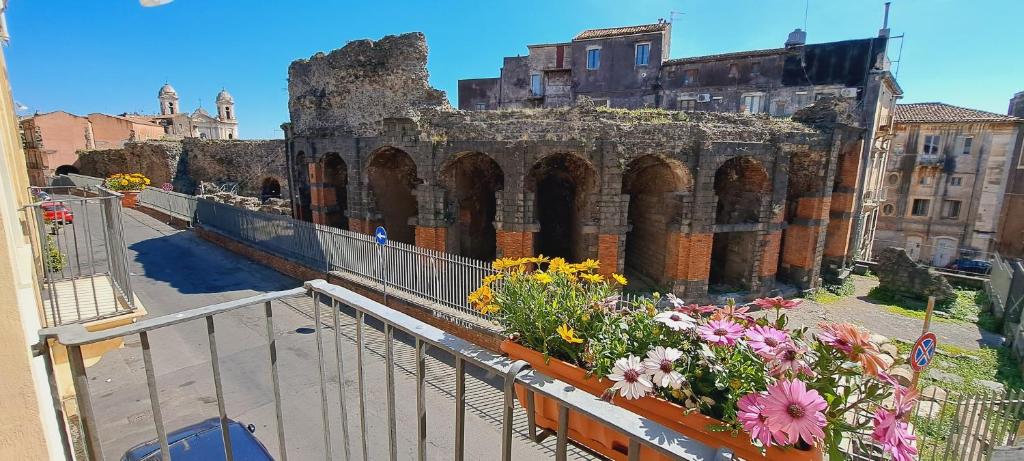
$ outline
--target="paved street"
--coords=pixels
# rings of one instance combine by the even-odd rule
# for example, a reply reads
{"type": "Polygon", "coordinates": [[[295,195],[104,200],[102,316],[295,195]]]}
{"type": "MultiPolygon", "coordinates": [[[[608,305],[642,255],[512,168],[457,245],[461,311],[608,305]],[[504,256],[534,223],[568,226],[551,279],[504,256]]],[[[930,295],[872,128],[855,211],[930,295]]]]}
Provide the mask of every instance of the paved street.
{"type": "MultiPolygon", "coordinates": [[[[198,239],[193,232],[177,230],[137,211],[125,210],[124,222],[136,294],[152,316],[172,314],[183,310],[296,286],[302,283],[198,239]]],[[[277,339],[288,459],[324,459],[318,362],[311,299],[298,298],[274,304],[274,328],[277,339]]],[[[256,435],[277,458],[278,448],[266,331],[262,305],[216,316],[216,331],[227,410],[231,418],[257,426],[256,435]]],[[[217,415],[217,410],[205,322],[199,320],[156,331],[150,335],[165,426],[170,430],[217,415]]],[[[125,348],[110,353],[88,370],[92,395],[106,459],[118,459],[128,447],[155,438],[140,345],[137,338],[127,338],[125,348]]],[[[323,350],[327,359],[327,394],[334,459],[343,459],[338,389],[341,382],[348,408],[352,458],[360,459],[354,338],[354,324],[345,316],[340,329],[346,376],[339,380],[336,368],[331,366],[335,354],[333,330],[324,329],[323,350]]],[[[500,446],[501,395],[493,378],[476,374],[467,381],[467,459],[495,460],[500,446]]],[[[454,372],[444,357],[428,357],[428,458],[451,459],[454,430],[454,372]]],[[[367,412],[369,459],[387,458],[386,400],[384,390],[383,334],[367,327],[367,412]]],[[[399,459],[415,458],[415,390],[413,380],[414,355],[408,341],[396,341],[399,459]]],[[[518,411],[516,421],[515,459],[545,459],[553,455],[554,437],[538,447],[525,439],[525,413],[518,411]]],[[[571,447],[570,458],[587,456],[571,447]]],[[[328,312],[323,318],[330,324],[328,312]]]]}

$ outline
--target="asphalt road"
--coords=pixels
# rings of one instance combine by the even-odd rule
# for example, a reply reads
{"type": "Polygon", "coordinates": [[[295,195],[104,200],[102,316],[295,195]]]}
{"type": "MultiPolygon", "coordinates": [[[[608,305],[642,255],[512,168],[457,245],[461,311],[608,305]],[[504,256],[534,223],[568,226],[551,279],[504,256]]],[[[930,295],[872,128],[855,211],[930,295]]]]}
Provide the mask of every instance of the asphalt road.
{"type": "MultiPolygon", "coordinates": [[[[193,232],[176,230],[140,212],[125,209],[124,221],[134,290],[151,317],[302,285],[298,281],[197,238],[193,232]]],[[[325,459],[319,371],[311,299],[302,297],[274,303],[274,329],[277,340],[288,460],[325,459]]],[[[257,427],[256,436],[280,460],[263,307],[256,306],[216,316],[216,336],[228,416],[257,427]]],[[[169,431],[218,415],[206,325],[200,320],[153,331],[150,336],[163,418],[169,431]]],[[[129,447],[156,438],[152,417],[139,338],[127,338],[124,348],[109,353],[87,371],[105,459],[117,460],[129,447]]],[[[334,459],[343,459],[343,439],[338,399],[340,384],[348,406],[351,459],[361,459],[358,414],[353,320],[343,315],[339,331],[346,371],[340,379],[334,364],[334,330],[324,327],[323,351],[327,359],[327,396],[334,459]]],[[[467,383],[467,459],[491,460],[499,458],[502,395],[493,378],[474,373],[467,383]]],[[[454,443],[454,372],[446,358],[429,356],[427,362],[428,459],[451,460],[454,443]]],[[[375,328],[366,328],[368,348],[366,358],[368,459],[387,459],[387,438],[383,335],[375,328]]],[[[401,338],[396,343],[396,382],[399,459],[415,459],[415,398],[413,349],[401,338]]],[[[516,411],[515,459],[547,459],[553,457],[554,436],[537,446],[525,438],[525,412],[516,411]]],[[[591,457],[570,446],[570,459],[591,457]]],[[[330,325],[330,314],[325,310],[323,319],[330,325]]]]}

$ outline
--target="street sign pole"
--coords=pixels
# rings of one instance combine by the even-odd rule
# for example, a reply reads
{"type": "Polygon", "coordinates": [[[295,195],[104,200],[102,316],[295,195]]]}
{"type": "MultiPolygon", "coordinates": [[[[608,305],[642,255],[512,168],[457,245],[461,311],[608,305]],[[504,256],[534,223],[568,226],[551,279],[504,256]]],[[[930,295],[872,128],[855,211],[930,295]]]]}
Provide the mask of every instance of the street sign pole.
{"type": "Polygon", "coordinates": [[[375,231],[374,237],[378,248],[377,255],[378,265],[378,276],[382,283],[383,303],[387,307],[387,280],[383,265],[383,252],[388,242],[386,229],[382,226],[378,226],[375,231]]]}
{"type": "MultiPolygon", "coordinates": [[[[929,296],[926,310],[922,332],[922,336],[928,333],[936,299],[934,296],[929,296]]],[[[910,388],[916,390],[918,388],[921,370],[917,368],[914,368],[914,372],[910,388]]],[[[910,360],[914,360],[912,355],[910,360]]],[[[910,352],[913,354],[913,350],[910,352]]]]}

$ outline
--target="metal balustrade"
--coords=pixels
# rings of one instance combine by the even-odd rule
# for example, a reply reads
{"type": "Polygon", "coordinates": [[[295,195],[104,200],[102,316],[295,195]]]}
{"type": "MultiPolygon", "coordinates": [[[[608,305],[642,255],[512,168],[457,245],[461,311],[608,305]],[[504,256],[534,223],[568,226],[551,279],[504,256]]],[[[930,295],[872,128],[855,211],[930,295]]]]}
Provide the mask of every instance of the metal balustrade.
{"type": "MultiPolygon", "coordinates": [[[[628,458],[637,461],[641,445],[676,460],[732,460],[732,452],[703,444],[557,380],[531,370],[525,362],[508,359],[343,288],[317,279],[299,287],[142,320],[134,324],[91,333],[79,324],[41,330],[42,346],[53,340],[67,348],[75,391],[84,460],[103,460],[103,441],[96,424],[104,409],[93,405],[92,381],[84,365],[82,349],[101,341],[138,336],[141,346],[151,410],[163,460],[171,460],[165,420],[177,407],[162,405],[149,334],[186,322],[203,321],[207,334],[212,374],[224,447],[231,447],[231,433],[226,430],[231,413],[226,405],[221,373],[225,358],[218,354],[217,317],[234,311],[253,310],[266,320],[266,356],[272,388],[278,459],[285,461],[295,428],[286,424],[278,359],[278,338],[274,328],[274,302],[306,296],[312,301],[315,335],[303,336],[315,342],[324,459],[333,459],[335,453],[344,453],[344,459],[370,459],[370,449],[387,452],[390,460],[398,459],[397,434],[414,434],[416,459],[426,460],[427,447],[452,446],[445,459],[513,459],[513,420],[518,407],[514,390],[516,385],[525,386],[528,403],[538,395],[555,400],[561,408],[553,455],[555,459],[566,460],[569,449],[567,422],[570,414],[587,416],[626,436],[630,440],[628,458]],[[494,420],[500,435],[500,455],[493,452],[467,454],[467,375],[473,370],[501,378],[500,420],[494,420]],[[366,339],[370,332],[383,332],[386,400],[385,425],[368,424],[368,409],[366,370],[371,359],[366,339]],[[415,418],[397,419],[396,374],[403,372],[396,363],[396,333],[411,339],[414,351],[415,418]],[[430,361],[432,367],[443,367],[441,375],[454,376],[453,389],[443,389],[454,396],[454,421],[446,421],[443,416],[427,413],[428,387],[427,356],[443,358],[430,361]],[[343,376],[350,366],[357,372],[356,398],[346,394],[346,386],[339,384],[336,397],[330,388],[327,375],[343,376]],[[341,411],[340,438],[332,436],[330,413],[341,411]],[[353,341],[340,333],[339,321],[354,322],[355,336],[353,341]],[[355,363],[344,359],[343,348],[355,347],[355,363]]],[[[528,443],[541,443],[528,411],[528,443]]],[[[69,441],[65,440],[67,452],[73,451],[69,441]]],[[[225,459],[234,459],[228,448],[225,459]]],[[[441,385],[434,380],[431,388],[441,385]]]]}
{"type": "Polygon", "coordinates": [[[25,208],[30,222],[34,223],[34,248],[44,302],[43,320],[45,325],[51,326],[74,322],[90,321],[120,315],[135,310],[135,303],[128,264],[129,258],[124,238],[120,194],[101,188],[93,189],[98,196],[89,197],[73,195],[82,194],[81,190],[71,187],[32,188],[39,201],[25,208]]]}

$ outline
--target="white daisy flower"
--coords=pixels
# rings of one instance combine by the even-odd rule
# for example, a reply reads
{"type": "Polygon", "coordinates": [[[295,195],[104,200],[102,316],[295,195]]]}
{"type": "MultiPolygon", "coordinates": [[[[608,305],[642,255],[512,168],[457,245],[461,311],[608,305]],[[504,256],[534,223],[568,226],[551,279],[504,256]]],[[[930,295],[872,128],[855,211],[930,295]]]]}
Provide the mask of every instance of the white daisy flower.
{"type": "Polygon", "coordinates": [[[695,329],[697,325],[694,318],[686,314],[675,311],[665,311],[655,315],[655,320],[664,324],[674,331],[682,331],[695,329]]]}
{"type": "Polygon", "coordinates": [[[641,362],[640,358],[630,355],[629,357],[618,359],[615,363],[611,373],[606,377],[615,382],[611,389],[618,392],[623,397],[630,400],[642,398],[644,396],[653,391],[653,384],[650,379],[650,375],[646,372],[645,368],[641,362]]]}
{"type": "Polygon", "coordinates": [[[642,362],[646,372],[652,375],[653,379],[653,383],[661,387],[668,387],[674,389],[679,389],[685,380],[683,376],[674,369],[674,362],[682,356],[682,352],[676,349],[659,346],[647,353],[647,358],[642,362]]]}

